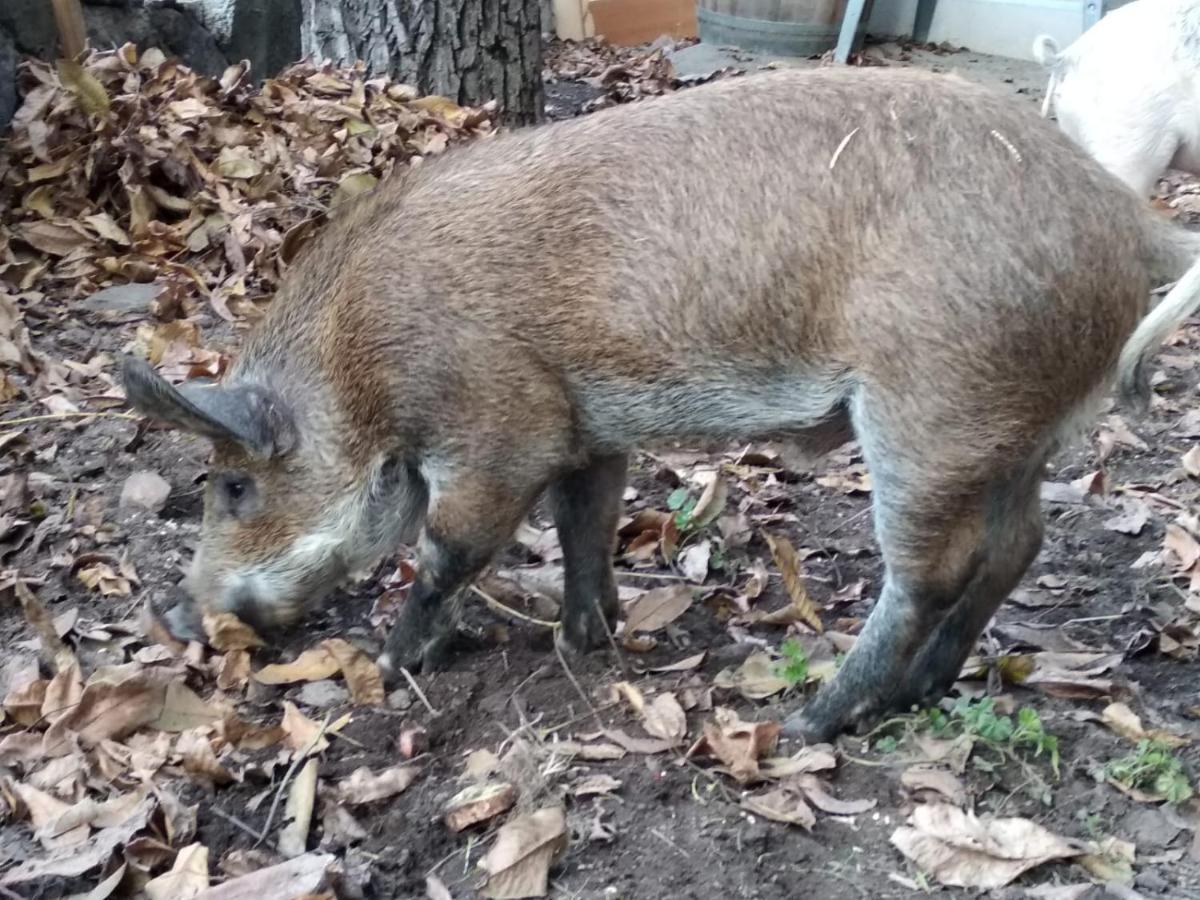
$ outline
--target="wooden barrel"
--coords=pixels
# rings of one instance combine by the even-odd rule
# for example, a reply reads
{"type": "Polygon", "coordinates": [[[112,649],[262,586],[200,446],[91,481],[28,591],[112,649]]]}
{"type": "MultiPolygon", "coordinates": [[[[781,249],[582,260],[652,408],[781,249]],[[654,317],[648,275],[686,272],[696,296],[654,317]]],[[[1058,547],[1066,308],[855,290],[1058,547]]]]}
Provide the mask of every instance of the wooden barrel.
{"type": "MultiPolygon", "coordinates": [[[[697,0],[698,31],[701,41],[719,46],[726,45],[783,56],[807,57],[821,54],[836,47],[847,0],[697,0]]],[[[856,47],[861,40],[872,4],[867,2],[856,36],[856,47]]]]}

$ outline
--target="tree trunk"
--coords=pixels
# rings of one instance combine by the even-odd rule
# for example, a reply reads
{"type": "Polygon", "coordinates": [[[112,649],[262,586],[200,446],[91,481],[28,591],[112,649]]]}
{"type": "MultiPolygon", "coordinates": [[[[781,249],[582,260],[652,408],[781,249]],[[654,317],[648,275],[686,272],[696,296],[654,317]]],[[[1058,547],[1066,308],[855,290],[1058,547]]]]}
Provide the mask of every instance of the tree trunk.
{"type": "Polygon", "coordinates": [[[388,74],[427,93],[444,95],[464,105],[477,105],[496,98],[506,123],[529,124],[543,118],[544,99],[542,79],[540,0],[303,0],[302,48],[305,56],[319,60],[330,59],[342,64],[362,60],[372,74],[388,74]]]}

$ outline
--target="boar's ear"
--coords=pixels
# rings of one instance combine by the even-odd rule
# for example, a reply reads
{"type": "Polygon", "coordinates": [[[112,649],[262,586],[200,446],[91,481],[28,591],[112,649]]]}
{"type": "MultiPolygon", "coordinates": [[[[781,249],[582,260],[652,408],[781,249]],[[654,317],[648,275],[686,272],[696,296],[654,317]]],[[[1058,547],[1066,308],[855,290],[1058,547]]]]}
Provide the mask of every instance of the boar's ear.
{"type": "Polygon", "coordinates": [[[177,389],[156,373],[145,360],[127,356],[121,360],[122,378],[129,404],[146,416],[164,421],[182,429],[217,440],[234,442],[256,456],[268,458],[286,453],[294,447],[296,435],[292,418],[278,397],[266,388],[253,385],[242,385],[229,388],[212,385],[185,384],[177,389]]]}

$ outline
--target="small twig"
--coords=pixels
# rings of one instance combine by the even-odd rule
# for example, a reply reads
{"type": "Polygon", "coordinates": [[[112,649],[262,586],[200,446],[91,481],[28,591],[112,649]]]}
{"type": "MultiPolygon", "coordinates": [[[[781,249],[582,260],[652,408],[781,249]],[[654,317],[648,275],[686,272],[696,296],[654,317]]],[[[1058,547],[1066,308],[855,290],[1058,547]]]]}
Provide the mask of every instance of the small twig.
{"type": "Polygon", "coordinates": [[[683,757],[682,761],[699,775],[705,778],[720,791],[724,800],[732,805],[737,806],[737,802],[723,782],[694,762],[691,758],[683,757]]]}
{"type": "Polygon", "coordinates": [[[329,723],[328,714],[318,731],[301,752],[295,756],[285,775],[276,791],[262,830],[253,847],[258,847],[269,834],[281,798],[288,785],[293,778],[301,763],[305,761],[323,737],[329,723]]]}
{"type": "Polygon", "coordinates": [[[252,837],[259,843],[265,837],[239,818],[228,813],[218,807],[214,806],[210,808],[214,814],[240,829],[252,837]]]}
{"type": "Polygon", "coordinates": [[[461,853],[465,852],[466,847],[458,847],[446,855],[424,874],[426,879],[435,874],[448,862],[461,853]]]}
{"type": "Polygon", "coordinates": [[[1111,614],[1113,615],[1096,616],[1090,617],[1074,618],[1064,621],[1060,627],[1065,627],[1069,625],[1075,625],[1093,622],[1098,622],[1109,621],[1126,618],[1126,614],[1111,614]]]}
{"type": "Polygon", "coordinates": [[[603,704],[590,711],[570,719],[557,725],[541,729],[544,738],[556,732],[570,727],[594,715],[599,712],[607,710],[620,705],[620,700],[614,700],[603,704]]]}
{"type": "Polygon", "coordinates": [[[905,714],[889,718],[881,722],[865,734],[860,736],[860,740],[867,741],[878,733],[896,724],[911,723],[912,719],[911,714],[905,714]]]}
{"type": "Polygon", "coordinates": [[[1035,775],[1030,775],[1005,796],[1003,800],[998,804],[993,813],[998,816],[1015,795],[1029,785],[1038,780],[1035,775]]]}
{"type": "Polygon", "coordinates": [[[0,421],[0,428],[15,425],[19,425],[44,421],[53,421],[71,418],[98,418],[103,417],[136,420],[138,416],[131,413],[104,411],[78,411],[76,412],[66,412],[54,414],[38,415],[0,421]]]}
{"type": "Polygon", "coordinates": [[[650,832],[677,852],[685,859],[691,861],[691,857],[673,841],[662,833],[656,828],[651,828],[650,832]]]}
{"type": "Polygon", "coordinates": [[[433,718],[440,716],[440,712],[434,708],[420,687],[411,673],[404,667],[400,667],[400,671],[403,675],[414,692],[433,718]]]}
{"type": "Polygon", "coordinates": [[[555,629],[559,627],[559,623],[541,619],[522,613],[504,604],[492,597],[477,586],[472,585],[471,590],[486,602],[485,604],[500,613],[511,617],[515,619],[546,628],[555,629]]]}
{"type": "Polygon", "coordinates": [[[615,573],[617,577],[650,579],[676,581],[688,581],[689,579],[685,576],[672,573],[645,573],[622,570],[616,570],[615,573]]]}
{"type": "Polygon", "coordinates": [[[829,170],[833,170],[839,158],[852,138],[860,129],[860,127],[856,127],[845,136],[839,144],[831,158],[828,166],[829,170]]]}
{"type": "Polygon", "coordinates": [[[840,749],[841,756],[853,763],[867,767],[878,768],[886,768],[896,766],[906,766],[928,762],[928,759],[923,757],[914,757],[905,759],[889,760],[868,760],[854,756],[840,749]]]}
{"type": "Polygon", "coordinates": [[[339,731],[329,732],[328,736],[336,740],[345,742],[360,750],[367,750],[366,745],[359,741],[339,731]]]}
{"type": "Polygon", "coordinates": [[[568,678],[593,717],[601,730],[606,730],[597,710],[578,681],[568,664],[557,641],[554,641],[554,650],[568,678]]]}
{"type": "Polygon", "coordinates": [[[593,600],[594,611],[604,628],[606,637],[615,657],[623,677],[628,678],[630,671],[625,657],[618,644],[601,607],[598,597],[593,600]]]}
{"type": "Polygon", "coordinates": [[[872,508],[869,504],[867,507],[854,514],[841,522],[832,529],[826,533],[825,538],[831,537],[843,528],[863,518],[871,512],[872,508]]]}

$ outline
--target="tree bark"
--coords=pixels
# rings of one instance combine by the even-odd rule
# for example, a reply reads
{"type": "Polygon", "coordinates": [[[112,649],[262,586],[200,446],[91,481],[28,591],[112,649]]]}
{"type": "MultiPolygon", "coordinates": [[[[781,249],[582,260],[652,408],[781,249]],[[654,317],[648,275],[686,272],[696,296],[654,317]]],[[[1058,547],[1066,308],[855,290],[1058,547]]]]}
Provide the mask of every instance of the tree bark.
{"type": "Polygon", "coordinates": [[[444,95],[464,105],[477,105],[495,98],[500,105],[505,122],[523,125],[541,120],[545,106],[542,80],[540,0],[303,0],[302,49],[306,57],[345,64],[362,60],[373,75],[387,74],[428,93],[444,95]]]}

